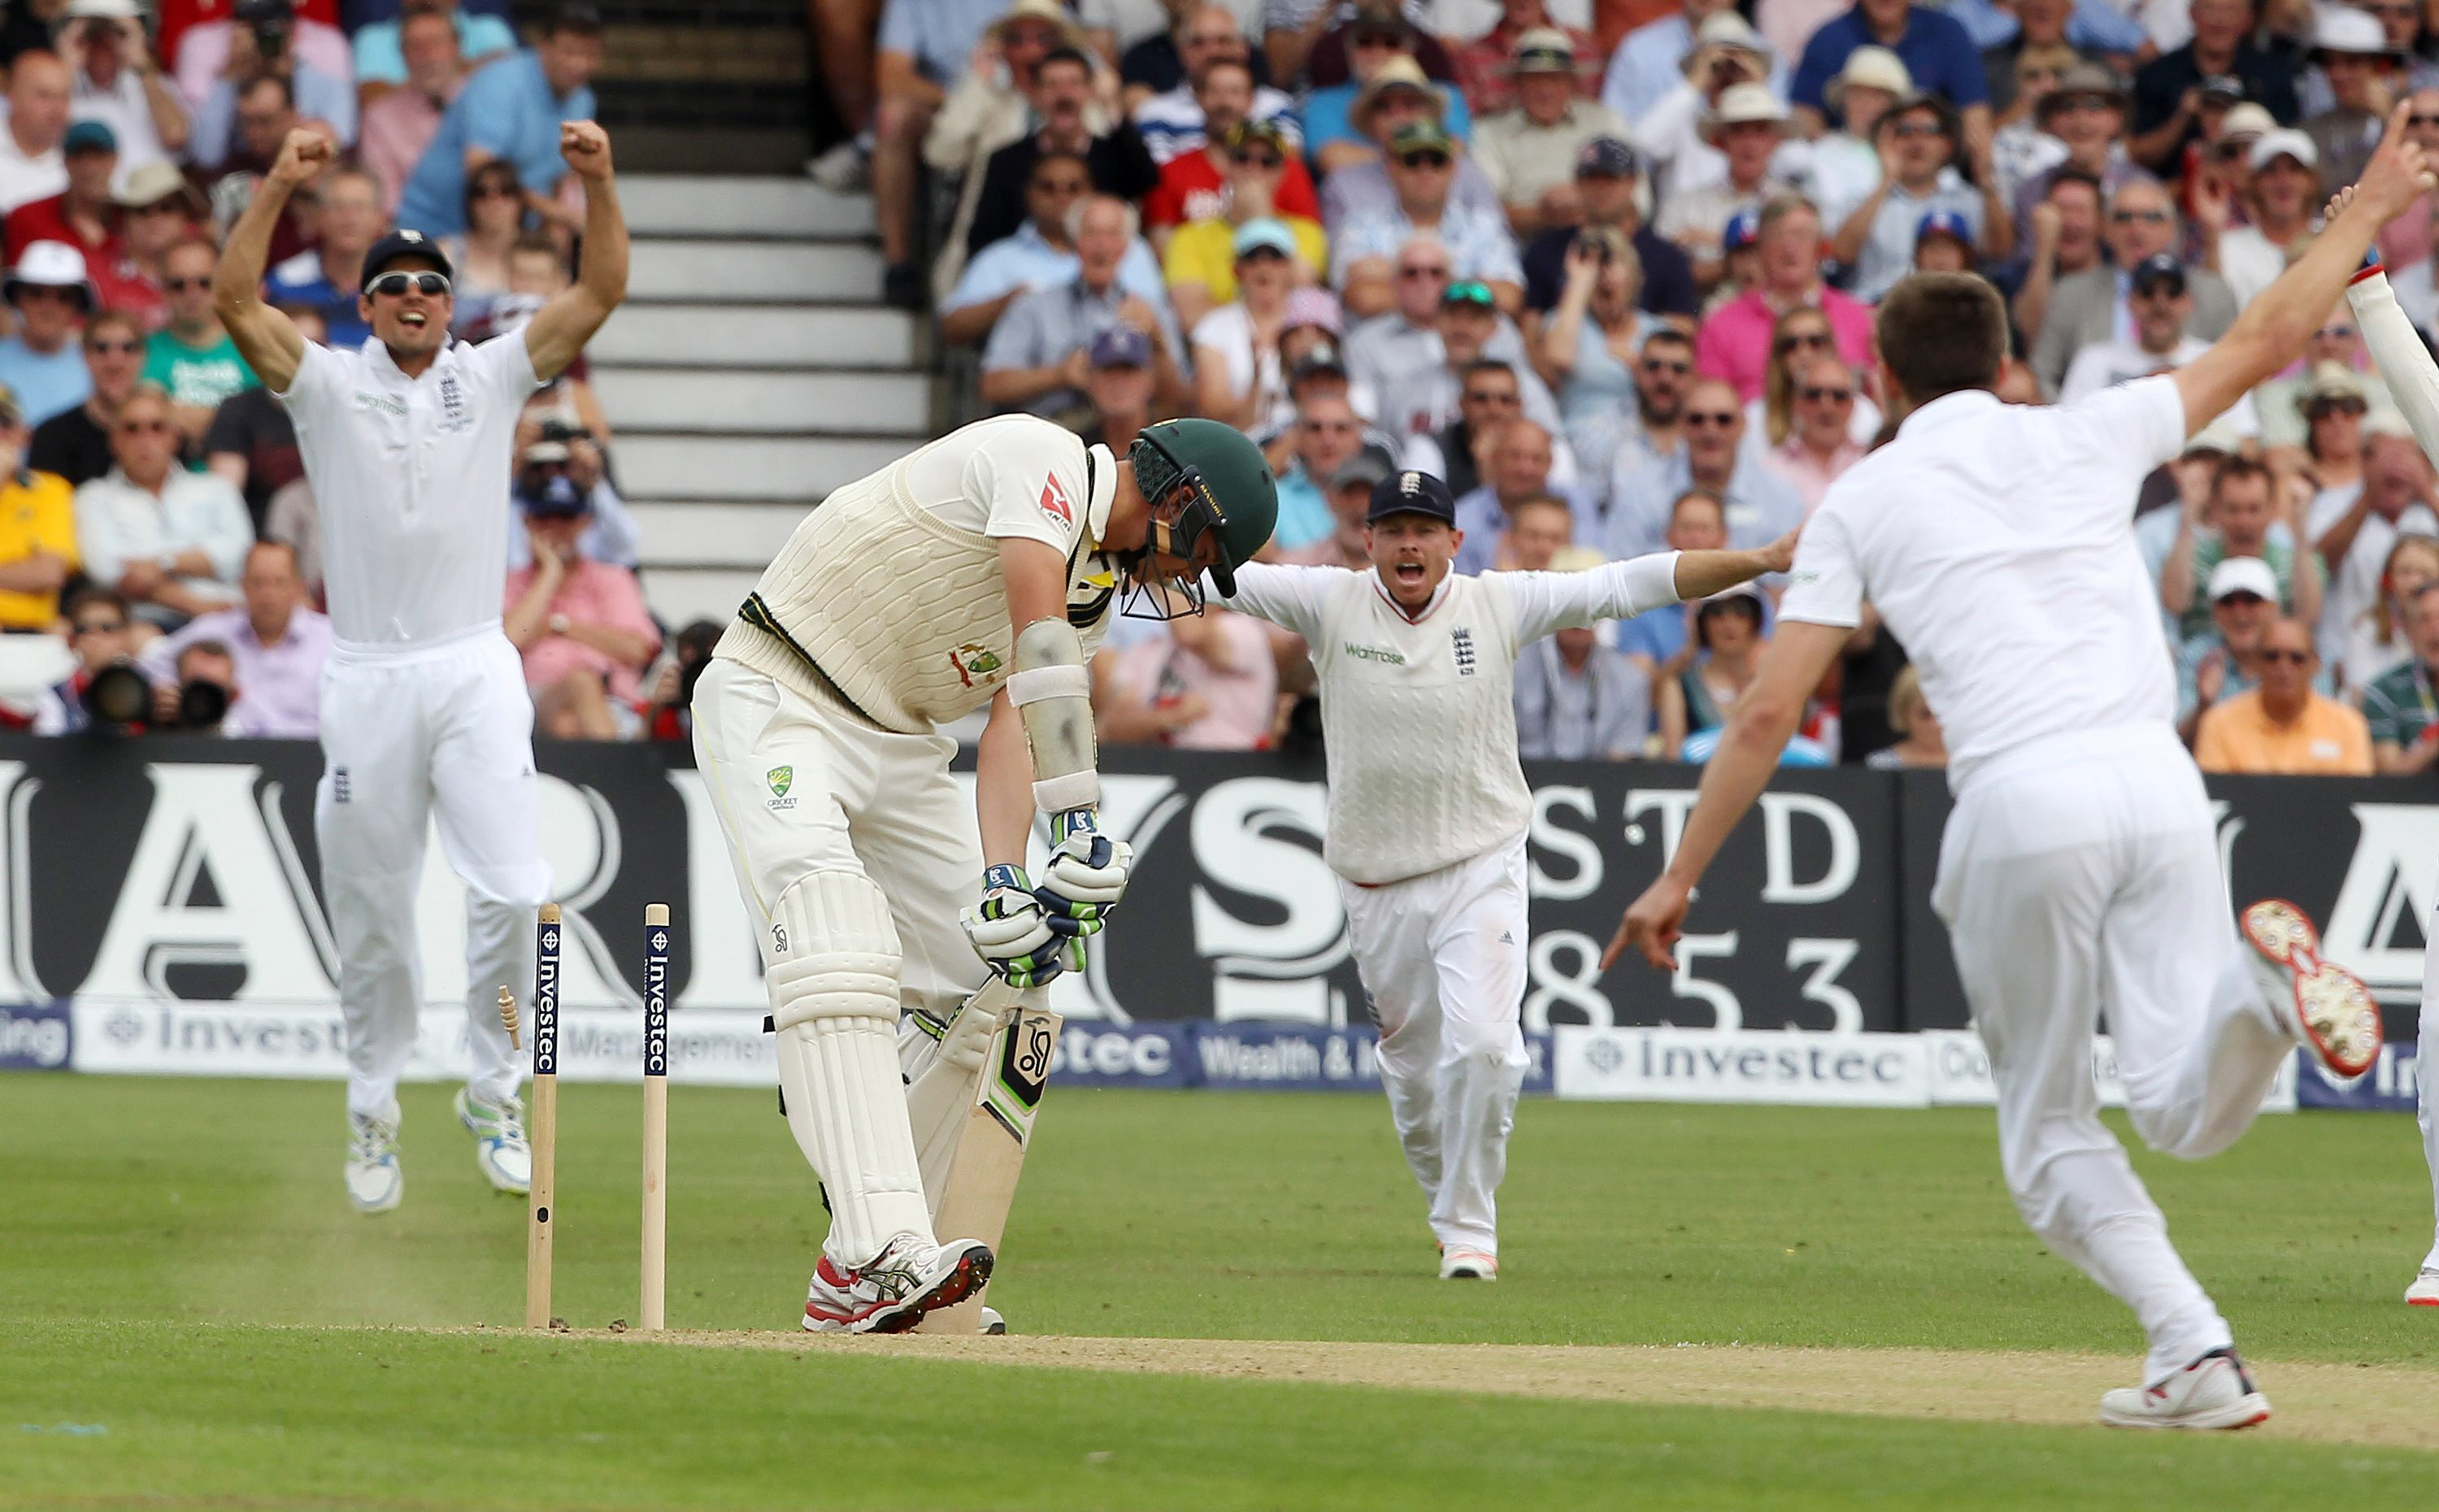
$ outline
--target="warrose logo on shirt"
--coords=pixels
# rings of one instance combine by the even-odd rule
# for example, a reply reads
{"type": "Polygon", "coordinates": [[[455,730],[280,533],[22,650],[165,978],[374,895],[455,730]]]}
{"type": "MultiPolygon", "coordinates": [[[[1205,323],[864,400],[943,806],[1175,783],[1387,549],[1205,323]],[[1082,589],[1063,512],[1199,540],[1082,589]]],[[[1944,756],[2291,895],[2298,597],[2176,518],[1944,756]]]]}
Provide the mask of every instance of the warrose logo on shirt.
{"type": "Polygon", "coordinates": [[[355,393],[354,398],[360,408],[377,410],[400,418],[405,418],[408,412],[404,405],[387,397],[360,390],[355,393]]]}
{"type": "Polygon", "coordinates": [[[1348,642],[1344,644],[1344,654],[1362,660],[1399,666],[1407,665],[1403,654],[1391,649],[1367,647],[1348,642]]]}

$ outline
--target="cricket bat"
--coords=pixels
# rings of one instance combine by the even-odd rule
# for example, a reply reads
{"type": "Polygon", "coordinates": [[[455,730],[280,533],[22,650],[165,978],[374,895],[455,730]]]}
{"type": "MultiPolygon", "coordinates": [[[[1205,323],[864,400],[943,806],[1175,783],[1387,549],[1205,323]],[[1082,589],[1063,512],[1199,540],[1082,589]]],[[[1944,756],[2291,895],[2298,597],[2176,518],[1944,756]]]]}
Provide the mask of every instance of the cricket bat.
{"type": "MultiPolygon", "coordinates": [[[[946,1129],[956,1136],[945,1148],[924,1151],[927,1166],[945,1161],[934,1227],[938,1236],[981,1239],[998,1253],[1063,1020],[1047,1007],[1044,989],[1017,990],[995,977],[967,1004],[962,1013],[985,1013],[996,1021],[970,1100],[962,1117],[952,1117],[946,1129]]],[[[960,1304],[926,1314],[917,1331],[971,1334],[980,1332],[984,1290],[960,1304]]]]}

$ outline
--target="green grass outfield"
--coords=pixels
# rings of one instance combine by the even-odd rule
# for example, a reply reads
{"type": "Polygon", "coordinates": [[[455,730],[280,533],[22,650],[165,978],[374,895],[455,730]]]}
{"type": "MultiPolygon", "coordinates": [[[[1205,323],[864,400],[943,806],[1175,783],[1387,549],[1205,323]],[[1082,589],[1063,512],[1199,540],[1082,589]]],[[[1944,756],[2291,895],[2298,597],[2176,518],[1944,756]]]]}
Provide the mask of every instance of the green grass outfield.
{"type": "MultiPolygon", "coordinates": [[[[0,1086],[0,1506],[1504,1507],[1682,1506],[2428,1506],[2439,1476],[2439,1316],[2397,1300],[2430,1236],[2430,1187],[2409,1120],[2344,1113],[2266,1118],[2229,1156],[2190,1165],[2137,1154],[2181,1247],[2280,1396],[2277,1364],[2323,1361],[2423,1392],[2430,1450],[2242,1435],[2165,1438],[2065,1426],[2091,1403],[2046,1396],[2033,1425],[1471,1392],[1445,1352],[1398,1387],[1002,1364],[824,1347],[757,1349],[497,1332],[522,1318],[524,1206],[483,1190],[442,1087],[408,1088],[406,1207],[373,1221],[347,1213],[339,1188],[340,1094],[326,1084],[10,1076],[0,1086]]],[[[1988,1113],[1525,1104],[1502,1200],[1505,1276],[1495,1286],[1443,1284],[1381,1102],[1359,1095],[1053,1092],[992,1297],[1023,1335],[1576,1345],[1726,1343],[2121,1356],[2130,1379],[2141,1341],[2126,1314],[2022,1231],[2000,1183],[1988,1113]]],[[[822,1215],[770,1094],[673,1090],[668,1321],[681,1329],[792,1329],[822,1215]]],[[[639,1099],[633,1088],[562,1088],[556,1311],[579,1330],[634,1317],[639,1099]]],[[[1863,1356],[1855,1384],[1883,1399],[1908,1386],[1863,1356]]]]}

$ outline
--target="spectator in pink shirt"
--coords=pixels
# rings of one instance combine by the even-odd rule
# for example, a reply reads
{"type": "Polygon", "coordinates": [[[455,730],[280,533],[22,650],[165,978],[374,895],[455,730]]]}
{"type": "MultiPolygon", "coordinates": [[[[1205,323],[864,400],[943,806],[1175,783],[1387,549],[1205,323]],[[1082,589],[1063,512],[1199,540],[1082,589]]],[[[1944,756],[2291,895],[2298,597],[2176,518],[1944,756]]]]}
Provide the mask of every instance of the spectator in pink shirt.
{"type": "Polygon", "coordinates": [[[1165,632],[1138,642],[1119,655],[1109,690],[1113,700],[1153,712],[1200,708],[1201,717],[1188,722],[1162,721],[1167,727],[1152,738],[1178,749],[1249,751],[1269,748],[1276,709],[1279,669],[1269,632],[1261,621],[1210,604],[1202,614],[1168,620],[1165,632]]]}
{"type": "Polygon", "coordinates": [[[590,496],[563,476],[552,476],[520,498],[532,548],[532,564],[509,574],[506,585],[504,629],[524,658],[526,680],[535,701],[537,733],[555,738],[617,739],[631,738],[640,723],[640,676],[659,652],[661,638],[632,571],[581,556],[578,542],[591,523],[590,496]]]}
{"type": "Polygon", "coordinates": [[[1871,309],[1825,285],[1821,277],[1822,228],[1818,211],[1800,196],[1786,195],[1773,198],[1760,213],[1758,285],[1714,311],[1702,324],[1697,342],[1696,365],[1700,375],[1723,379],[1734,386],[1741,402],[1750,402],[1763,393],[1774,325],[1782,312],[1804,306],[1817,306],[1827,316],[1842,357],[1854,368],[1868,368],[1872,360],[1871,309]]]}
{"type": "Polygon", "coordinates": [[[388,90],[364,108],[359,124],[358,153],[361,164],[374,173],[382,184],[385,212],[395,217],[404,185],[436,134],[443,113],[456,97],[468,76],[452,14],[438,9],[410,9],[400,24],[400,46],[408,71],[405,86],[388,90]]]}
{"type": "Polygon", "coordinates": [[[1793,422],[1787,439],[1768,454],[1767,463],[1794,488],[1802,499],[1807,520],[1817,509],[1829,484],[1863,455],[1865,449],[1852,438],[1851,418],[1859,398],[1853,371],[1834,357],[1821,356],[1798,365],[1792,372],[1793,422]]]}

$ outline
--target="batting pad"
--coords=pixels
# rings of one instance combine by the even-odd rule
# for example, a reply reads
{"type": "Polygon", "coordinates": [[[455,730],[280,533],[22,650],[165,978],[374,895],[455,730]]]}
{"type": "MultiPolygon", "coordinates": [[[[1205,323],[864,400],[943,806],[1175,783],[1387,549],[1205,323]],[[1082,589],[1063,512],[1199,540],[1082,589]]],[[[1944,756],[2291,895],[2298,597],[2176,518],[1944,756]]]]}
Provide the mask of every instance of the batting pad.
{"type": "Polygon", "coordinates": [[[828,1193],[833,1219],[826,1250],[840,1266],[861,1267],[901,1231],[931,1238],[920,1171],[905,1115],[896,1034],[899,945],[882,892],[862,873],[824,871],[802,878],[778,896],[771,916],[787,952],[765,973],[776,1038],[779,1076],[790,1130],[828,1193]]]}
{"type": "Polygon", "coordinates": [[[1038,809],[1047,815],[1097,805],[1100,794],[1090,675],[1078,632],[1063,619],[1043,618],[1027,625],[1014,639],[1015,670],[1006,684],[1010,702],[1018,710],[1029,743],[1035,777],[1033,792],[1038,809]]]}

